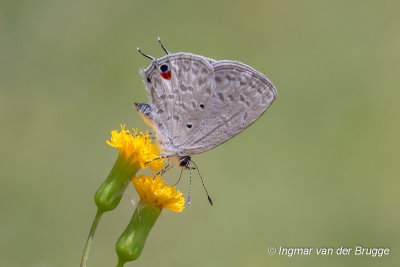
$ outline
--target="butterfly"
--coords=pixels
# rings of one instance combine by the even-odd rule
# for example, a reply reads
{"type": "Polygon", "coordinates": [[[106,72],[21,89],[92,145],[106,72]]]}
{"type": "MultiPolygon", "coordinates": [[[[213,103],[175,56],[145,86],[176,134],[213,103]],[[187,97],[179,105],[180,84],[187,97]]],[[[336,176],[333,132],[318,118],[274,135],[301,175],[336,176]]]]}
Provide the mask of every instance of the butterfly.
{"type": "Polygon", "coordinates": [[[137,111],[146,122],[154,129],[158,143],[164,157],[174,157],[179,159],[179,165],[190,169],[191,155],[199,154],[220,145],[234,137],[252,124],[263,114],[276,98],[277,92],[272,82],[263,74],[240,62],[225,60],[219,61],[202,56],[183,52],[171,54],[158,39],[167,55],[157,59],[138,50],[142,55],[151,59],[151,64],[145,69],[140,72],[150,99],[150,104],[135,103],[137,111]]]}

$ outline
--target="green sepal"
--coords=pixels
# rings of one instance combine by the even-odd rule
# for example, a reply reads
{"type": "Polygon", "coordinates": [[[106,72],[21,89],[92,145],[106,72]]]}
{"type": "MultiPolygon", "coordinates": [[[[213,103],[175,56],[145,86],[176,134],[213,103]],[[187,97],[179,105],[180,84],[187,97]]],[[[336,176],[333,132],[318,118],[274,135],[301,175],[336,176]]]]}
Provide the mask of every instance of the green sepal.
{"type": "Polygon", "coordinates": [[[125,190],[130,182],[132,178],[137,172],[141,168],[137,163],[133,163],[123,155],[120,154],[117,159],[110,173],[106,179],[100,187],[95,194],[94,199],[99,211],[103,212],[110,211],[115,209],[119,203],[125,190]]]}
{"type": "Polygon", "coordinates": [[[156,203],[147,203],[145,200],[141,199],[128,225],[121,236],[116,244],[116,251],[119,259],[118,266],[123,266],[127,262],[133,261],[137,259],[140,255],[142,251],[146,241],[148,235],[150,231],[160,214],[162,209],[154,204],[156,203]]]}

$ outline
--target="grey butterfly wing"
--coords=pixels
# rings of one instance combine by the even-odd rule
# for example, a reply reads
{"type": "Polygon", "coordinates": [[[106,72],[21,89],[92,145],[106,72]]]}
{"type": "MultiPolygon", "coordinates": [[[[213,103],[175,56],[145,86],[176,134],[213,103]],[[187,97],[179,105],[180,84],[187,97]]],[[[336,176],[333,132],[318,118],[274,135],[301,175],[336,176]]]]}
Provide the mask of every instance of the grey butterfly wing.
{"type": "Polygon", "coordinates": [[[212,97],[206,110],[207,112],[200,124],[200,128],[195,135],[187,141],[182,149],[182,154],[190,155],[203,152],[213,148],[223,143],[232,138],[248,127],[258,119],[267,109],[272,103],[277,95],[276,89],[272,82],[265,76],[243,63],[231,61],[218,61],[213,64],[215,80],[215,89],[212,97]]]}
{"type": "Polygon", "coordinates": [[[179,153],[180,148],[194,133],[198,131],[199,123],[205,114],[205,108],[208,104],[215,88],[214,70],[209,60],[201,56],[185,53],[169,54],[161,58],[152,63],[142,74],[145,82],[148,93],[149,91],[152,110],[152,122],[156,130],[161,147],[165,154],[173,155],[179,153]],[[160,75],[160,67],[163,65],[168,65],[170,72],[170,78],[167,79],[160,75]]]}

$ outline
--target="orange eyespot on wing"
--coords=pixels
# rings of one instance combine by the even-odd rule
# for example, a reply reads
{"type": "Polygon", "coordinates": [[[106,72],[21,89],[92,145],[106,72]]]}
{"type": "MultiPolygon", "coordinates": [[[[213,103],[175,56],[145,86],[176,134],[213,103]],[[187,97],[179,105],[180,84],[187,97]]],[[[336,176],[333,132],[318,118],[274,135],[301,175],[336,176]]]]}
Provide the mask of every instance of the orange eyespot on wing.
{"type": "Polygon", "coordinates": [[[171,72],[168,64],[164,64],[160,66],[160,74],[162,78],[169,80],[171,77],[171,72]]]}
{"type": "Polygon", "coordinates": [[[169,71],[165,73],[161,72],[160,73],[161,77],[165,79],[170,80],[171,76],[171,71],[169,71]]]}

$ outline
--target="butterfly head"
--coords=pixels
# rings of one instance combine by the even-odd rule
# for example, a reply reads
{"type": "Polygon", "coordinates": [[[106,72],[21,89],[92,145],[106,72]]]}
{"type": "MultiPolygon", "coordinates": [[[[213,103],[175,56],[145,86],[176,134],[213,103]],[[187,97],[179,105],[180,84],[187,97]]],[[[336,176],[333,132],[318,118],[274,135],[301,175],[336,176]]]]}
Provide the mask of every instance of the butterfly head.
{"type": "Polygon", "coordinates": [[[179,159],[179,166],[183,168],[189,168],[189,165],[191,161],[191,157],[189,156],[181,156],[179,159]]]}

